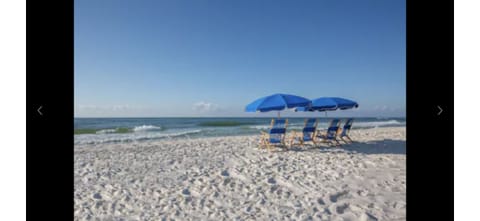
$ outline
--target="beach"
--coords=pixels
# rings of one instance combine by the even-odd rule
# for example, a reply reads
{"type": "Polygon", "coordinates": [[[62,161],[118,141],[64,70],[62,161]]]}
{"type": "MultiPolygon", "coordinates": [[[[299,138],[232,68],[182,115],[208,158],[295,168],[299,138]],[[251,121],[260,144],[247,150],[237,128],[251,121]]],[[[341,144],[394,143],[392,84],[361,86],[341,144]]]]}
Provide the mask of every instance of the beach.
{"type": "Polygon", "coordinates": [[[316,147],[309,145],[302,147],[295,145],[287,150],[277,148],[271,152],[257,147],[259,135],[221,136],[149,140],[138,141],[84,144],[74,144],[74,210],[75,220],[406,220],[406,126],[354,129],[350,134],[355,143],[334,147],[323,144],[316,147]]]}

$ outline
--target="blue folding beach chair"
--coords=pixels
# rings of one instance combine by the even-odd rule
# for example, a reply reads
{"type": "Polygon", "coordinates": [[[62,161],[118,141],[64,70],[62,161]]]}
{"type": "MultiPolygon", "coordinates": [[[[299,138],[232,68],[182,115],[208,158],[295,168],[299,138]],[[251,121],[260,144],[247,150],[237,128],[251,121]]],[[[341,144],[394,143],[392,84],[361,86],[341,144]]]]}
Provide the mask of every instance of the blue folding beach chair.
{"type": "Polygon", "coordinates": [[[262,147],[266,147],[270,150],[272,146],[278,145],[285,146],[285,138],[288,121],[287,119],[272,119],[270,128],[267,132],[261,131],[262,135],[260,139],[260,146],[262,147]]]}
{"type": "Polygon", "coordinates": [[[297,134],[295,131],[292,139],[289,144],[293,144],[293,142],[298,141],[300,142],[300,145],[302,145],[306,142],[311,142],[315,144],[316,144],[315,138],[318,122],[316,118],[307,118],[306,120],[305,118],[305,123],[301,134],[297,134]]]}
{"type": "Polygon", "coordinates": [[[353,118],[348,118],[342,128],[341,132],[339,136],[345,143],[349,143],[343,138],[346,137],[352,144],[353,142],[353,140],[349,137],[349,133],[353,123],[353,118]]]}
{"type": "Polygon", "coordinates": [[[337,139],[337,137],[339,129],[340,120],[338,119],[334,119],[332,120],[331,120],[330,124],[325,133],[319,133],[316,137],[320,138],[323,142],[327,142],[331,144],[334,144],[338,146],[341,146],[340,142],[337,139]]]}

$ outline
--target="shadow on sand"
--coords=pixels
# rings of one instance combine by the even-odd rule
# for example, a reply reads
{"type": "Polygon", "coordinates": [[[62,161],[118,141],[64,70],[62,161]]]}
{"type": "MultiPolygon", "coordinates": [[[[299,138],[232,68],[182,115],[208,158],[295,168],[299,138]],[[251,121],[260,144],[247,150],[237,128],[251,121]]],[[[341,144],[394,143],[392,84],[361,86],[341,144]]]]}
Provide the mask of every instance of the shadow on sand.
{"type": "Polygon", "coordinates": [[[402,140],[396,140],[386,139],[384,140],[379,140],[364,142],[359,142],[347,143],[341,142],[341,146],[329,146],[328,144],[322,143],[316,146],[309,144],[302,146],[298,145],[294,145],[285,150],[279,152],[287,151],[308,152],[349,152],[353,153],[374,154],[406,154],[406,141],[402,140]]]}

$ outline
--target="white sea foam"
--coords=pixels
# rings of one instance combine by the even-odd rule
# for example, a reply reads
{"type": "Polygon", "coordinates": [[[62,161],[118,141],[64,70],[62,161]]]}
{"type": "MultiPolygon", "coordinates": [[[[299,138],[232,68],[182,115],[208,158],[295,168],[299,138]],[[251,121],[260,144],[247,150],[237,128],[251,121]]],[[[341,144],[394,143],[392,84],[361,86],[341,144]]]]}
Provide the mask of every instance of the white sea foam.
{"type": "Polygon", "coordinates": [[[265,130],[270,128],[270,125],[257,125],[253,126],[248,127],[252,129],[265,130]]]}
{"type": "Polygon", "coordinates": [[[154,132],[146,133],[138,133],[116,134],[109,133],[107,134],[87,134],[77,135],[73,138],[75,139],[74,144],[97,144],[115,142],[128,142],[145,140],[167,138],[172,138],[182,136],[188,136],[188,135],[200,133],[203,130],[187,130],[185,131],[181,131],[165,133],[154,132]]]}
{"type": "Polygon", "coordinates": [[[400,122],[396,120],[387,120],[389,121],[384,121],[366,122],[354,122],[352,126],[354,128],[367,128],[374,127],[391,126],[396,126],[405,125],[405,123],[404,122],[400,122]]]}
{"type": "Polygon", "coordinates": [[[133,131],[138,132],[151,131],[155,131],[162,130],[162,127],[151,125],[144,125],[140,126],[137,126],[133,128],[133,131]]]}
{"type": "Polygon", "coordinates": [[[96,134],[103,134],[114,133],[118,130],[114,129],[103,129],[98,131],[97,130],[96,134]]]}

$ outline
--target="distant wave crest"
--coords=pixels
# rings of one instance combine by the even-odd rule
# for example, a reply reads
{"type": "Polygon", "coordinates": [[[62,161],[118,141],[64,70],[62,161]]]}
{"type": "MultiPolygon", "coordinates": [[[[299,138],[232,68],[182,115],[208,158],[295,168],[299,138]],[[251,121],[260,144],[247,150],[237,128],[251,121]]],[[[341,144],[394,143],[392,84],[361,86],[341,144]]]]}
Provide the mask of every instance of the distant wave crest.
{"type": "Polygon", "coordinates": [[[229,121],[206,121],[208,122],[204,122],[198,123],[198,126],[213,127],[230,127],[246,125],[251,124],[247,122],[229,121]]]}

